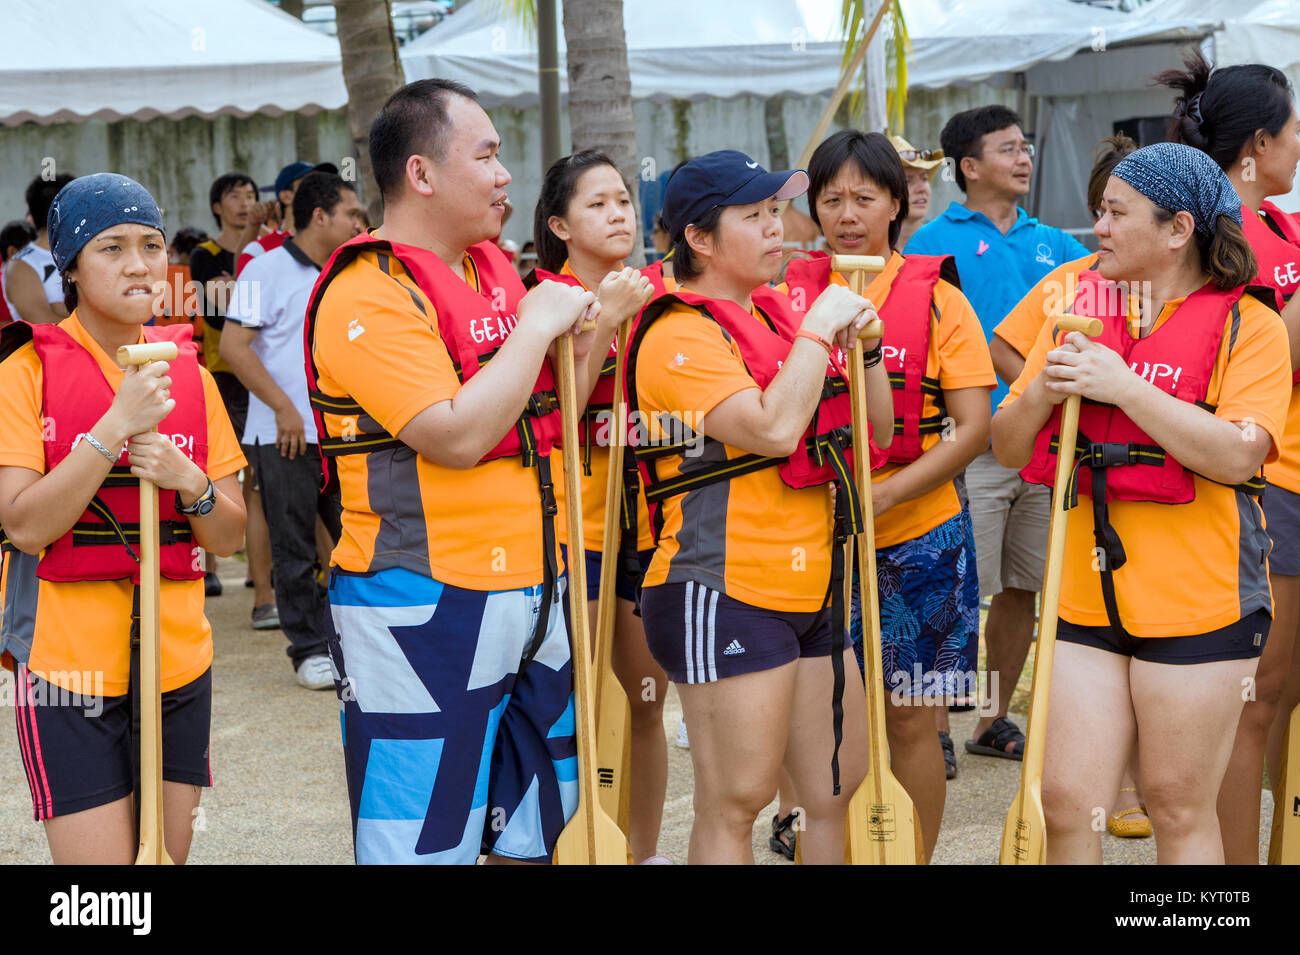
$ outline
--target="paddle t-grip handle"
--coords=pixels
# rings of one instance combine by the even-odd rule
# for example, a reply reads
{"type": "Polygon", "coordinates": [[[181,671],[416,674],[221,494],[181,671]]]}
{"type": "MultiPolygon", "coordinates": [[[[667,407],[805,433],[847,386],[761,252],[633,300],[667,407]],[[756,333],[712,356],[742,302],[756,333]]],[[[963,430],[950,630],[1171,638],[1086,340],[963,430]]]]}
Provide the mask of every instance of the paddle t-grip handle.
{"type": "Polygon", "coordinates": [[[1095,338],[1101,335],[1103,328],[1102,322],[1099,318],[1074,315],[1065,315],[1057,320],[1056,325],[1062,333],[1080,332],[1090,338],[1095,338]]]}
{"type": "Polygon", "coordinates": [[[171,361],[176,359],[179,352],[177,344],[171,341],[151,342],[122,346],[117,350],[117,361],[121,366],[142,365],[155,361],[171,361]]]}

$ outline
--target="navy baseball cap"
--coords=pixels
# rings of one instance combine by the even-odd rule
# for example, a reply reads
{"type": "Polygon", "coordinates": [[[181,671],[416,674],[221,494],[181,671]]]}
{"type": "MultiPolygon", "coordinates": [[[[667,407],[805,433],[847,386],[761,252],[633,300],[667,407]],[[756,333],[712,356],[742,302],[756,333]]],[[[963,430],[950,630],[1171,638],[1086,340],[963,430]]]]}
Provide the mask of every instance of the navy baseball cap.
{"type": "Polygon", "coordinates": [[[284,167],[277,176],[272,186],[262,188],[262,192],[273,192],[277,197],[281,191],[291,189],[295,181],[311,172],[319,171],[338,174],[338,167],[331,163],[322,163],[314,164],[303,161],[296,161],[284,167]]]}
{"type": "Polygon", "coordinates": [[[680,242],[686,227],[717,206],[745,205],[774,197],[778,200],[787,200],[803,194],[809,187],[808,174],[802,170],[768,172],[743,152],[721,149],[690,160],[673,173],[667,186],[662,214],[672,240],[680,242]]]}

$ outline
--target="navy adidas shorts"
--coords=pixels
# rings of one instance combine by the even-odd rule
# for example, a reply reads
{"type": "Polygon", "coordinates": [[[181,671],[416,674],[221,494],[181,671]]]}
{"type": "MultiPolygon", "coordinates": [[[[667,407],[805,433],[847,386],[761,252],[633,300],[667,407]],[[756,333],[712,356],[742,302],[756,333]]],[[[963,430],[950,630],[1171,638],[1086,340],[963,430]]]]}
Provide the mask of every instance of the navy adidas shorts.
{"type": "MultiPolygon", "coordinates": [[[[33,800],[34,819],[44,820],[109,804],[133,793],[132,751],[140,742],[131,738],[130,696],[104,696],[96,691],[87,673],[84,682],[65,690],[48,682],[19,664],[14,672],[18,741],[33,800]]],[[[211,704],[211,669],[188,684],[162,694],[163,777],[165,781],[210,787],[209,744],[211,704]]]]}
{"type": "Polygon", "coordinates": [[[650,652],[672,682],[684,684],[710,683],[729,677],[775,668],[804,657],[830,656],[832,644],[832,631],[829,607],[812,614],[780,611],[751,606],[694,581],[646,587],[642,593],[642,616],[650,652]]]}

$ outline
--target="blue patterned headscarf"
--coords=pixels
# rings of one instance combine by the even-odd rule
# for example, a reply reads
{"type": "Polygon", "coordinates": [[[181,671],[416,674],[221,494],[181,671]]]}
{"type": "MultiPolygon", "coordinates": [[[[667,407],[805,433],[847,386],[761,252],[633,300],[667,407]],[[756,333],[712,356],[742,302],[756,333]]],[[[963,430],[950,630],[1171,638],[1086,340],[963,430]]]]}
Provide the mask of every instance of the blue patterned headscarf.
{"type": "Polygon", "coordinates": [[[1126,156],[1115,168],[1112,175],[1130,185],[1158,206],[1171,212],[1188,211],[1193,217],[1196,231],[1208,235],[1214,234],[1219,216],[1227,216],[1238,225],[1242,225],[1241,200],[1227,176],[1205,152],[1187,145],[1164,142],[1144,147],[1126,156]]]}
{"type": "Polygon", "coordinates": [[[125,223],[141,224],[164,231],[162,216],[151,194],[141,185],[128,177],[113,173],[99,173],[74,179],[63,187],[55,197],[48,213],[47,226],[50,249],[57,268],[63,272],[92,238],[109,227],[125,223]]]}

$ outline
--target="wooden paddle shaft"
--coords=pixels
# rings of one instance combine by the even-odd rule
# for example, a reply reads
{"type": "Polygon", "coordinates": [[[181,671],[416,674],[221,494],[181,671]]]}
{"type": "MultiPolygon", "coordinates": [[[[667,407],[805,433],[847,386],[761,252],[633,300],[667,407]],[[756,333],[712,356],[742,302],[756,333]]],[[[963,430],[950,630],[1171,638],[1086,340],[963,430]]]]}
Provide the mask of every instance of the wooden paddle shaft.
{"type": "MultiPolygon", "coordinates": [[[[157,486],[143,478],[139,483],[140,537],[140,633],[139,661],[140,725],[140,828],[137,864],[168,864],[172,862],[165,848],[163,817],[160,660],[160,638],[159,511],[157,486]]],[[[174,342],[157,342],[120,347],[117,354],[119,364],[141,366],[157,360],[170,361],[178,356],[178,348],[174,342]]]]}
{"type": "Polygon", "coordinates": [[[568,564],[568,590],[572,639],[572,660],[575,688],[575,731],[578,761],[579,804],[577,812],[586,814],[581,823],[585,828],[590,864],[596,864],[596,832],[595,813],[597,805],[592,687],[591,682],[591,645],[587,610],[580,466],[576,414],[577,405],[575,363],[572,336],[564,335],[558,341],[558,382],[563,434],[563,452],[566,505],[568,564]]]}
{"type": "Polygon", "coordinates": [[[626,692],[612,669],[612,650],[616,620],[616,580],[619,564],[623,487],[623,464],[626,440],[626,407],[623,400],[623,381],[630,320],[620,325],[617,335],[616,360],[610,429],[602,545],[602,559],[598,595],[594,658],[595,676],[595,720],[599,791],[604,806],[626,835],[630,826],[630,707],[626,692]]]}
{"type": "MultiPolygon", "coordinates": [[[[1066,491],[1074,465],[1081,398],[1072,394],[1063,402],[1059,447],[1053,491],[1048,550],[1040,609],[1030,707],[1021,772],[1021,785],[1017,793],[1018,816],[1022,823],[1031,817],[1025,801],[1039,798],[1045,755],[1047,723],[1065,550],[1068,515],[1065,507],[1066,491]]],[[[1004,834],[1004,846],[1009,845],[1012,851],[1003,853],[1002,864],[1040,864],[1040,852],[1030,850],[1031,834],[1025,824],[1017,827],[1015,839],[1010,841],[1010,834],[1004,834]]],[[[1057,327],[1063,333],[1079,331],[1093,338],[1102,332],[1102,324],[1099,319],[1068,315],[1057,320],[1057,327]]],[[[1041,817],[1041,810],[1035,809],[1034,817],[1041,817]]]]}

